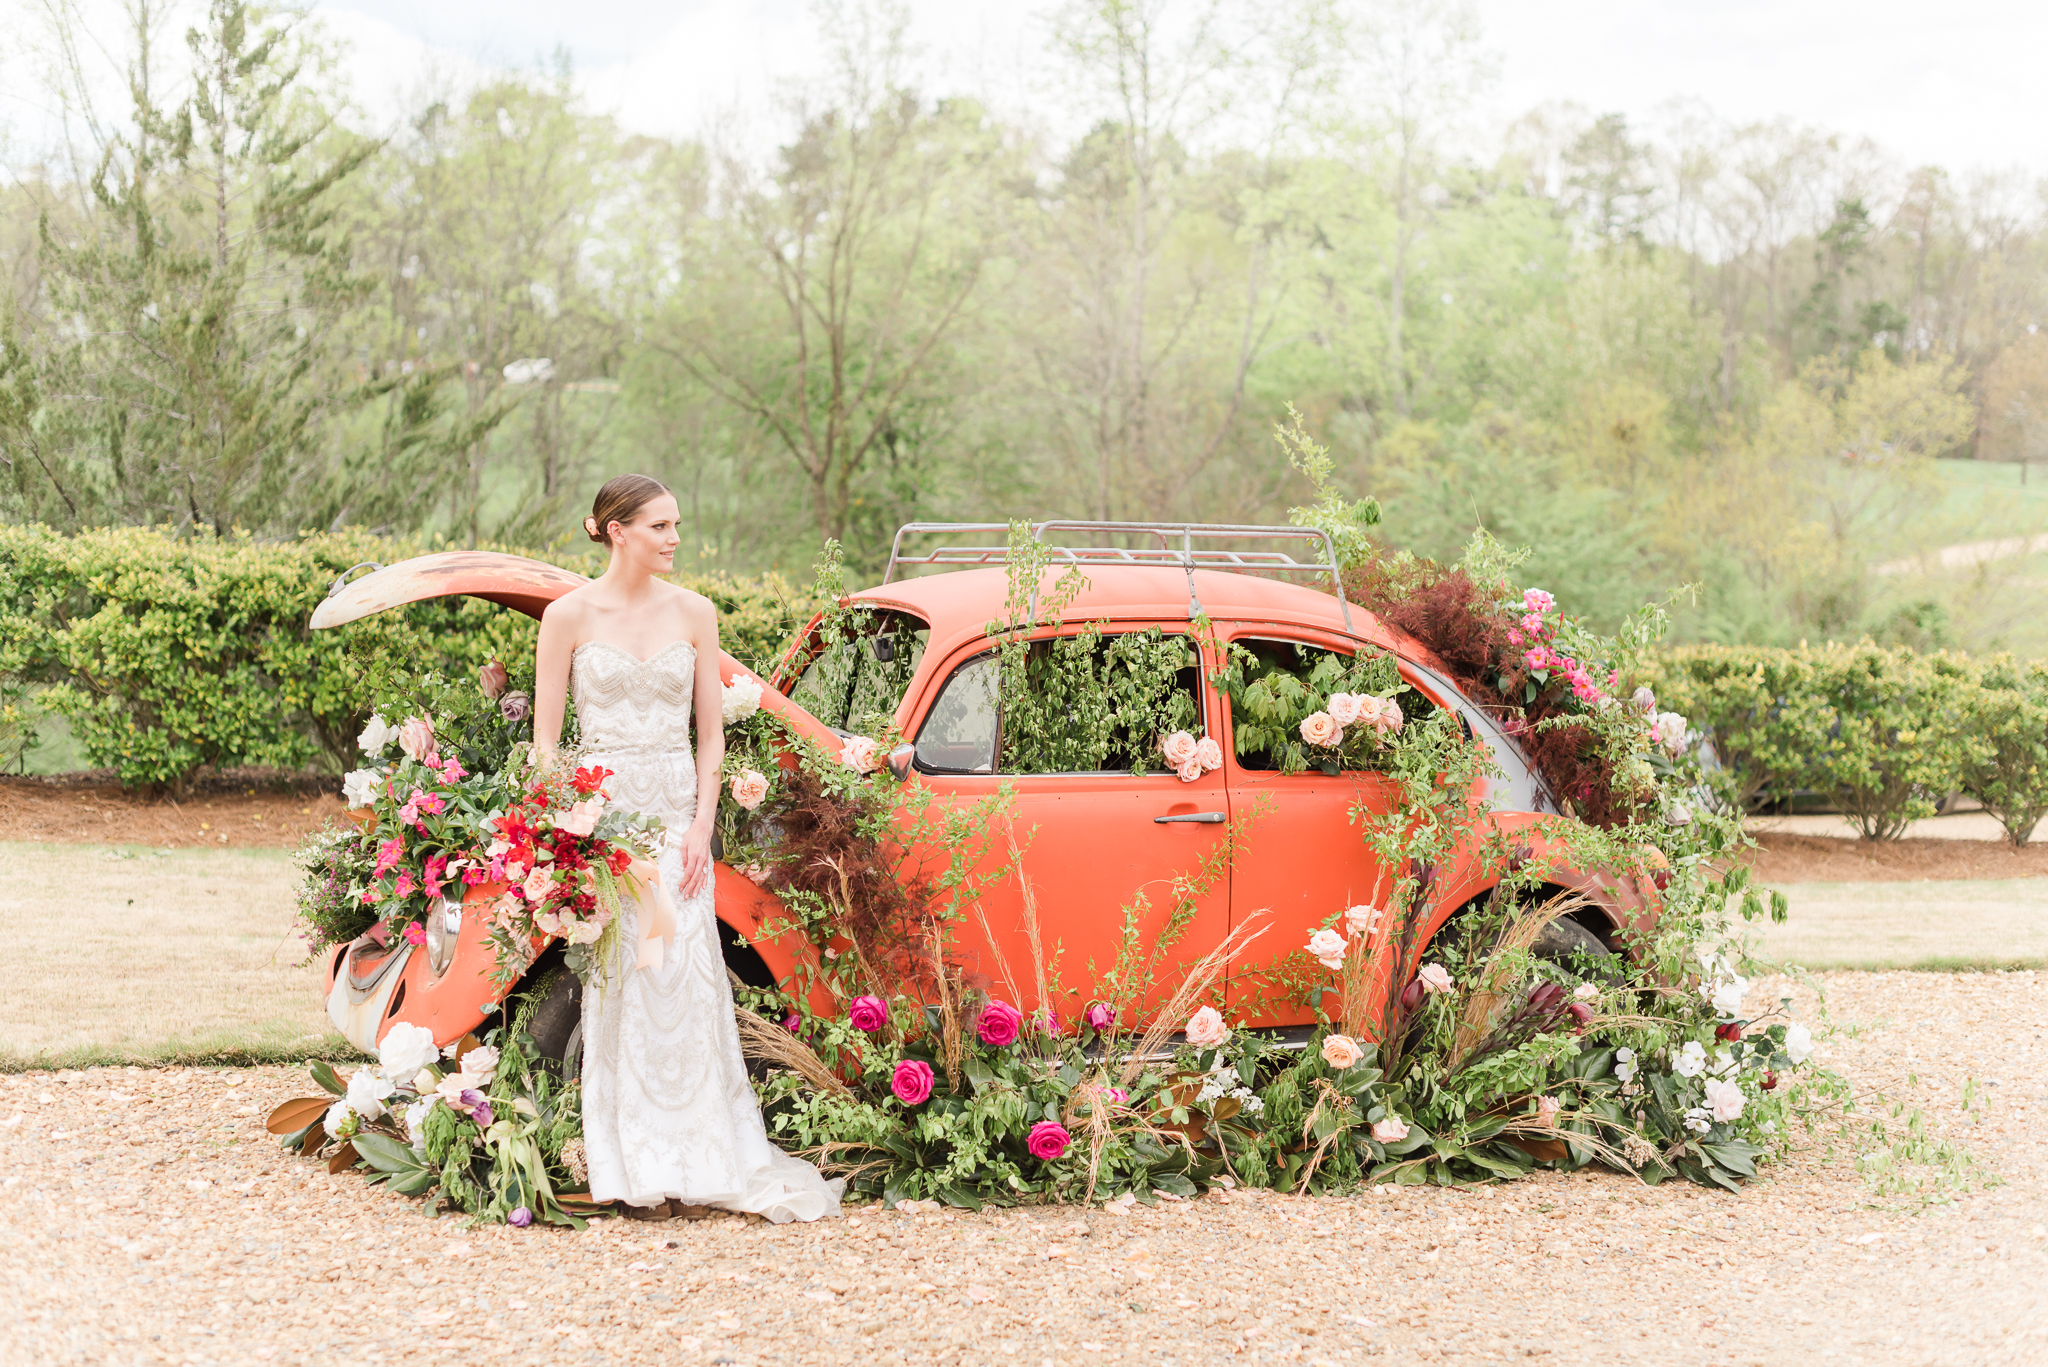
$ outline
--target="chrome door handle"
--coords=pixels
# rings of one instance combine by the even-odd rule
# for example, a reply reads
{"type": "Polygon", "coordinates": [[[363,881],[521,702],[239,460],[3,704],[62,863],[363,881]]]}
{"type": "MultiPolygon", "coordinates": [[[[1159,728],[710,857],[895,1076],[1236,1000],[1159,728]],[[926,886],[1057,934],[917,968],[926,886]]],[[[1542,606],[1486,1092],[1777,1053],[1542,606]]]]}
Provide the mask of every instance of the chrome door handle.
{"type": "Polygon", "coordinates": [[[1154,818],[1155,824],[1184,823],[1220,824],[1226,821],[1226,814],[1221,812],[1200,812],[1196,813],[1159,816],[1154,818]]]}

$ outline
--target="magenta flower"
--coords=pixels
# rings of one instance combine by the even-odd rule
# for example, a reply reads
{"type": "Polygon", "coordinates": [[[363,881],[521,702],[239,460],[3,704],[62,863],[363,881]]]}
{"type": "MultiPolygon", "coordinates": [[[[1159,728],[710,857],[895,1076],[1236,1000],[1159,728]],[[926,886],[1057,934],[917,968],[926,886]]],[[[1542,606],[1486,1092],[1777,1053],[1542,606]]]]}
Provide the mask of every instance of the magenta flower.
{"type": "Polygon", "coordinates": [[[402,838],[393,837],[380,843],[374,876],[380,878],[402,861],[404,852],[402,838]]]}
{"type": "Polygon", "coordinates": [[[889,1019],[889,1011],[886,1002],[878,996],[864,995],[855,999],[849,1008],[848,1019],[855,1028],[870,1034],[883,1030],[889,1019]]]}
{"type": "Polygon", "coordinates": [[[1020,1032],[1023,1018],[1016,1008],[1001,1000],[991,1000],[980,1015],[976,1032],[983,1043],[999,1047],[1010,1045],[1016,1041],[1020,1032]]]}
{"type": "Polygon", "coordinates": [[[424,945],[426,938],[425,933],[419,922],[411,922],[404,927],[403,935],[407,942],[415,946],[424,945]]]}
{"type": "Polygon", "coordinates": [[[494,1121],[494,1114],[485,1095],[474,1089],[464,1089],[460,1095],[461,1103],[480,1129],[488,1129],[494,1121]]]}
{"type": "Polygon", "coordinates": [[[1097,1002],[1090,1005],[1084,1013],[1083,1019],[1090,1028],[1098,1032],[1106,1030],[1116,1022],[1116,1013],[1114,1008],[1105,1003],[1097,1002]]]}
{"type": "Polygon", "coordinates": [[[417,889],[412,870],[402,870],[393,889],[393,895],[402,899],[411,895],[417,889]]]}
{"type": "Polygon", "coordinates": [[[934,1083],[934,1074],[930,1065],[919,1060],[905,1059],[897,1062],[892,1076],[891,1087],[893,1094],[907,1105],[919,1105],[930,1096],[934,1083]]]}
{"type": "Polygon", "coordinates": [[[525,1228],[531,1225],[533,1218],[531,1211],[525,1205],[514,1209],[507,1215],[507,1223],[514,1227],[525,1228]]]}
{"type": "Polygon", "coordinates": [[[1033,1156],[1043,1161],[1054,1161],[1064,1156],[1071,1144],[1071,1136],[1063,1126],[1054,1121],[1042,1121],[1032,1127],[1027,1136],[1027,1147],[1033,1156]]]}

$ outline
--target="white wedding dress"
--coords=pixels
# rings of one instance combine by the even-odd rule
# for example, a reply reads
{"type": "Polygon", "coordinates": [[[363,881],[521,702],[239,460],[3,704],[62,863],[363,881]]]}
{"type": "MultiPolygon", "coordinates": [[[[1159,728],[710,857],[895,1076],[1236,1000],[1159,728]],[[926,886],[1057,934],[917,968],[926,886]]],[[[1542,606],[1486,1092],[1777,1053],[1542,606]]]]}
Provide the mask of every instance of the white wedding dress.
{"type": "MultiPolygon", "coordinates": [[[[678,925],[661,969],[635,968],[638,935],[636,903],[626,899],[617,951],[600,985],[587,986],[583,995],[583,1121],[592,1199],[653,1207],[668,1199],[759,1214],[777,1223],[839,1215],[843,1180],[827,1181],[811,1166],[770,1142],[744,1065],[710,883],[695,897],[681,897],[681,850],[669,845],[659,858],[660,877],[675,899],[678,925]]],[[[696,661],[693,645],[678,641],[646,662],[609,643],[583,643],[573,654],[570,680],[587,764],[614,770],[606,786],[613,806],[661,817],[672,831],[688,825],[696,809],[697,781],[689,734],[696,661]]]]}

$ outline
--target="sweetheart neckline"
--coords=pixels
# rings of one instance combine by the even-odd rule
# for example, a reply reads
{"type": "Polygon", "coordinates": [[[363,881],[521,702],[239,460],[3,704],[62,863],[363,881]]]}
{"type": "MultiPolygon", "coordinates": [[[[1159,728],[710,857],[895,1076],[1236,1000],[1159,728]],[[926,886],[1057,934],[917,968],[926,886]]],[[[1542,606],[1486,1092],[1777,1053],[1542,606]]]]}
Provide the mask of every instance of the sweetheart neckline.
{"type": "Polygon", "coordinates": [[[642,659],[624,647],[608,641],[594,640],[579,643],[572,652],[572,657],[593,646],[604,646],[620,654],[642,667],[650,666],[670,652],[679,648],[688,648],[694,653],[694,643],[686,639],[681,639],[673,642],[659,650],[652,656],[642,659]]]}

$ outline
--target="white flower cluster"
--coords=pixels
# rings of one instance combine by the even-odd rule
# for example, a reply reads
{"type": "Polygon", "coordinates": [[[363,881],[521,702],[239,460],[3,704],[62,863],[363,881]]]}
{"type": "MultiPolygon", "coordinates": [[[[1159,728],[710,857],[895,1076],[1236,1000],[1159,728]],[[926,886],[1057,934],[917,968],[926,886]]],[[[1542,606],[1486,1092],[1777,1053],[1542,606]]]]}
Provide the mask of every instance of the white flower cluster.
{"type": "Polygon", "coordinates": [[[1196,1105],[1207,1106],[1221,1099],[1234,1099],[1239,1101],[1243,1113],[1257,1116],[1263,1109],[1263,1101],[1249,1087],[1241,1085],[1235,1067],[1225,1064],[1216,1068],[1205,1077],[1203,1086],[1196,1099],[1196,1105]]]}
{"type": "MultiPolygon", "coordinates": [[[[344,797],[348,808],[357,809],[369,806],[375,799],[386,771],[382,766],[362,768],[348,773],[344,779],[344,797]]],[[[387,747],[400,736],[400,728],[393,726],[380,715],[372,715],[357,739],[364,754],[372,759],[379,759],[387,747]]]]}
{"type": "Polygon", "coordinates": [[[758,680],[748,675],[736,675],[734,682],[722,686],[721,693],[722,721],[729,726],[751,716],[760,709],[764,689],[758,680]]]}
{"type": "Polygon", "coordinates": [[[409,1136],[416,1147],[423,1142],[424,1116],[439,1099],[459,1099],[465,1090],[480,1092],[491,1082],[499,1056],[495,1047],[476,1046],[461,1058],[460,1071],[443,1076],[432,1070],[444,1056],[429,1029],[408,1023],[395,1024],[380,1043],[377,1066],[358,1069],[349,1079],[345,1095],[330,1106],[321,1123],[329,1136],[346,1137],[359,1130],[361,1122],[379,1120],[393,1107],[394,1099],[415,1098],[405,1105],[403,1117],[409,1136]]]}

